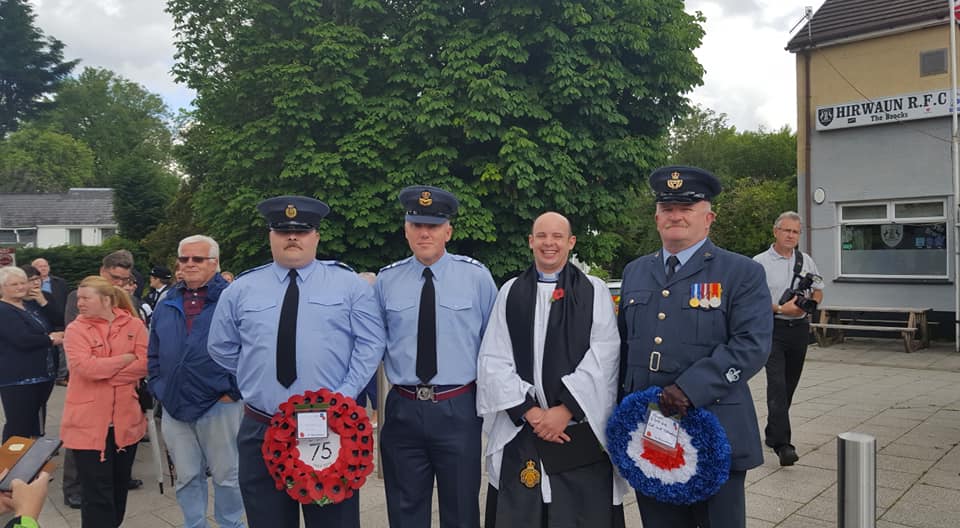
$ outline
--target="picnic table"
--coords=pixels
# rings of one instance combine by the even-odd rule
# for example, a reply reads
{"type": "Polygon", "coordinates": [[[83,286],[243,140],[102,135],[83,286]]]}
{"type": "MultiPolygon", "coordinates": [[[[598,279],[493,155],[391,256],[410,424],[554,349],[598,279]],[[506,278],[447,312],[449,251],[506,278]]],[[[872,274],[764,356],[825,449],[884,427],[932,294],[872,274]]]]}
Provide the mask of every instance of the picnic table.
{"type": "Polygon", "coordinates": [[[898,333],[903,340],[905,352],[909,353],[929,346],[929,335],[927,315],[931,308],[901,307],[824,306],[820,306],[820,321],[810,325],[820,346],[829,346],[834,343],[843,342],[846,331],[860,331],[898,333]],[[877,319],[877,314],[890,315],[887,319],[877,319]]]}

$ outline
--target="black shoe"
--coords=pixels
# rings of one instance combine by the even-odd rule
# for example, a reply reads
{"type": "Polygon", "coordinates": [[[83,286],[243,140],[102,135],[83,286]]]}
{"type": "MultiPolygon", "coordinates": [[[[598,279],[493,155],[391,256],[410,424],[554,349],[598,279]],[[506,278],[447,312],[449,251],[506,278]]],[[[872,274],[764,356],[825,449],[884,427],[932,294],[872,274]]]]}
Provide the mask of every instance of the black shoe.
{"type": "Polygon", "coordinates": [[[798,461],[799,457],[794,446],[788,444],[777,449],[776,452],[779,458],[779,462],[781,466],[791,466],[798,461]]]}
{"type": "Polygon", "coordinates": [[[143,485],[143,481],[139,479],[135,479],[131,478],[128,483],[128,490],[133,490],[141,488],[143,485]]]}
{"type": "Polygon", "coordinates": [[[82,499],[80,495],[66,495],[64,498],[64,504],[69,507],[73,509],[81,509],[82,505],[82,499]]]}

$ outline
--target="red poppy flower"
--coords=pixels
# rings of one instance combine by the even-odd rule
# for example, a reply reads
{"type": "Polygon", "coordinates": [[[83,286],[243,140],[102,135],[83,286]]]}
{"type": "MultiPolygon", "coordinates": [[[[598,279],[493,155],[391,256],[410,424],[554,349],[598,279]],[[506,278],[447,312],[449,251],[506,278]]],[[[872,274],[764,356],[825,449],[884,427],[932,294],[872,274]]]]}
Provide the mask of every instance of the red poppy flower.
{"type": "Polygon", "coordinates": [[[562,299],[565,295],[565,292],[563,288],[562,288],[557,287],[553,292],[551,302],[557,301],[562,299]]]}
{"type": "Polygon", "coordinates": [[[331,477],[322,478],[321,483],[322,483],[327,496],[332,502],[337,503],[342,502],[345,498],[347,488],[342,479],[338,477],[331,477]]]}
{"type": "Polygon", "coordinates": [[[348,484],[349,488],[357,490],[361,488],[365,483],[368,475],[356,475],[348,478],[348,484]]]}
{"type": "MultiPolygon", "coordinates": [[[[279,408],[278,414],[284,419],[288,419],[293,416],[296,411],[292,403],[288,399],[288,401],[281,403],[278,408],[279,408]]],[[[279,415],[273,415],[276,417],[279,415]]]]}
{"type": "Polygon", "coordinates": [[[323,506],[331,503],[330,499],[326,496],[326,491],[322,482],[314,477],[311,481],[309,486],[310,496],[313,503],[323,506]]]}
{"type": "Polygon", "coordinates": [[[310,493],[310,487],[308,482],[304,481],[296,481],[288,491],[288,495],[299,502],[306,504],[312,503],[312,499],[310,493]]]}

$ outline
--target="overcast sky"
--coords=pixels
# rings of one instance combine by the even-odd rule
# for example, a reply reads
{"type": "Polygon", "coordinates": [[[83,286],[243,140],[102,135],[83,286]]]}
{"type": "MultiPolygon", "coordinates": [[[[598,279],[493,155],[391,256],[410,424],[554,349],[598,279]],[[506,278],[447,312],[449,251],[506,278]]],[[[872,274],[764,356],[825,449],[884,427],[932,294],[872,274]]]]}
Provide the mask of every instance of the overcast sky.
{"type": "MultiPolygon", "coordinates": [[[[805,4],[818,9],[824,0],[686,0],[687,11],[700,10],[706,17],[706,37],[696,54],[706,70],[704,84],[691,94],[692,101],[717,112],[727,114],[731,123],[741,130],[776,129],[786,124],[795,129],[796,117],[794,56],[784,50],[794,24],[802,18],[805,4]]],[[[174,83],[170,73],[174,52],[171,17],[163,11],[164,0],[30,0],[37,15],[37,23],[44,33],[64,41],[66,59],[82,58],[77,74],[85,66],[107,68],[161,95],[173,111],[188,106],[193,96],[191,91],[174,83]]]]}

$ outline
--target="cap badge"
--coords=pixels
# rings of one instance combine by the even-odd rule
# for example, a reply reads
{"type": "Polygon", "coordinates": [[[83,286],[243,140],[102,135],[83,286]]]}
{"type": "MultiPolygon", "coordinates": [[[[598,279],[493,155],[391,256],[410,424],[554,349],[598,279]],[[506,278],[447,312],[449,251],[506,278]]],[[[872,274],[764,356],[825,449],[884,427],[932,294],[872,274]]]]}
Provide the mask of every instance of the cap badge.
{"type": "Polygon", "coordinates": [[[534,488],[540,483],[541,477],[540,472],[535,467],[536,463],[532,460],[527,460],[525,463],[525,468],[520,471],[520,480],[523,485],[528,488],[534,488]]]}
{"type": "Polygon", "coordinates": [[[292,219],[296,217],[298,212],[295,206],[291,204],[288,204],[285,210],[285,215],[287,218],[292,219]]]}
{"type": "Polygon", "coordinates": [[[677,171],[673,171],[670,176],[670,179],[666,181],[666,186],[672,190],[676,190],[681,188],[683,184],[683,181],[680,177],[680,173],[677,171]]]}
{"type": "Polygon", "coordinates": [[[433,201],[431,197],[431,191],[423,191],[420,193],[419,204],[425,207],[432,205],[433,201]]]}

